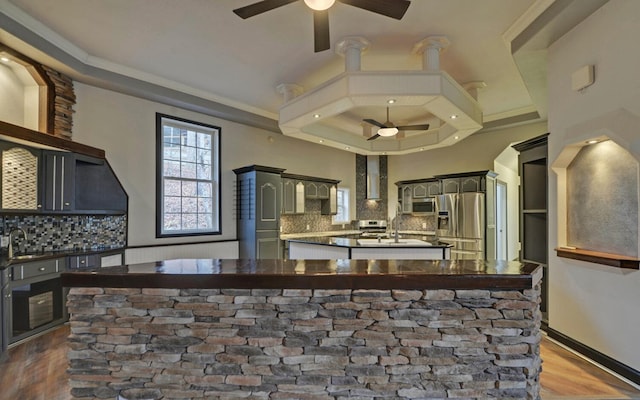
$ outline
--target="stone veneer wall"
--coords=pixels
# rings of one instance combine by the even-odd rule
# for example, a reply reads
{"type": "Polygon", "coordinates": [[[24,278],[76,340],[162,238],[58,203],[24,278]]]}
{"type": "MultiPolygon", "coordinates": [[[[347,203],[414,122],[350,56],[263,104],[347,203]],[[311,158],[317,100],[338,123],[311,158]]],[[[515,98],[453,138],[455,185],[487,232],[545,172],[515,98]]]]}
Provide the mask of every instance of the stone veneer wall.
{"type": "Polygon", "coordinates": [[[72,288],[68,297],[71,330],[68,372],[73,396],[81,399],[114,398],[119,395],[127,399],[346,399],[502,398],[539,399],[540,343],[539,285],[532,290],[514,291],[467,290],[372,290],[154,289],[72,288]]]}

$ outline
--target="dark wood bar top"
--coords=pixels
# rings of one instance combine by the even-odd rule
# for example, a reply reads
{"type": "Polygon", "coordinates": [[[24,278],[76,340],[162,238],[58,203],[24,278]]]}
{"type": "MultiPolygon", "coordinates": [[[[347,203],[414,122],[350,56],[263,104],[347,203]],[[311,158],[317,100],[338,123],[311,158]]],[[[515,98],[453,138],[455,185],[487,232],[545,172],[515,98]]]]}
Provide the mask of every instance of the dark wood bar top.
{"type": "Polygon", "coordinates": [[[224,259],[180,259],[155,262],[66,272],[61,274],[63,286],[70,287],[154,288],[203,289],[235,288],[240,289],[378,289],[382,290],[397,289],[413,290],[434,289],[471,289],[520,290],[532,288],[541,279],[542,269],[538,264],[521,262],[460,260],[246,260],[224,259]]]}

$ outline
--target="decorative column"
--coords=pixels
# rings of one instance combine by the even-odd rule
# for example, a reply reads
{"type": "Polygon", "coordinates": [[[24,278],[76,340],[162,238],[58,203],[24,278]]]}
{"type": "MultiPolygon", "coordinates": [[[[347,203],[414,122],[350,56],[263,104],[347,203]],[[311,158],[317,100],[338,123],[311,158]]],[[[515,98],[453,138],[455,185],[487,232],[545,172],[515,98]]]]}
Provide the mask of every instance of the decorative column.
{"type": "Polygon", "coordinates": [[[337,43],[335,52],[340,55],[344,56],[345,60],[345,72],[360,71],[361,69],[361,54],[369,48],[370,42],[362,37],[354,36],[352,37],[347,37],[337,43]]]}
{"type": "Polygon", "coordinates": [[[478,98],[478,89],[482,89],[486,87],[487,86],[485,82],[483,81],[473,81],[462,84],[463,87],[477,102],[478,98]]]}
{"type": "Polygon", "coordinates": [[[304,90],[302,86],[296,84],[290,83],[282,83],[277,86],[276,89],[279,93],[283,95],[284,99],[284,104],[303,93],[304,90]]]}
{"type": "Polygon", "coordinates": [[[413,51],[414,53],[423,55],[423,70],[428,71],[440,71],[440,52],[445,49],[450,45],[450,41],[444,36],[430,36],[417,43],[414,47],[413,51]]]}

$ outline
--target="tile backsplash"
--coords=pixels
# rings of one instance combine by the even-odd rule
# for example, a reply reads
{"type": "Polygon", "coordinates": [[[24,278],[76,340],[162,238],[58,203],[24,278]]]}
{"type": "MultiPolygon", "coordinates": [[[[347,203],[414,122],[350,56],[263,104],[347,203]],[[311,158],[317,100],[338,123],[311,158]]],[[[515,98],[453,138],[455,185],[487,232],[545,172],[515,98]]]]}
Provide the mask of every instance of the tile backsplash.
{"type": "MultiPolygon", "coordinates": [[[[1,226],[2,236],[8,236],[11,230],[18,227],[23,229],[27,232],[28,238],[26,243],[21,235],[14,235],[14,245],[20,244],[31,252],[41,252],[71,250],[82,250],[120,248],[126,246],[127,219],[126,215],[2,215],[1,220],[1,226]]],[[[3,247],[1,252],[6,252],[7,248],[3,247]]]]}
{"type": "Polygon", "coordinates": [[[305,204],[305,213],[296,215],[281,215],[280,221],[282,233],[324,232],[332,231],[357,229],[357,224],[353,222],[349,224],[344,224],[344,229],[342,224],[336,225],[332,225],[332,215],[321,215],[321,200],[306,199],[305,204]]]}

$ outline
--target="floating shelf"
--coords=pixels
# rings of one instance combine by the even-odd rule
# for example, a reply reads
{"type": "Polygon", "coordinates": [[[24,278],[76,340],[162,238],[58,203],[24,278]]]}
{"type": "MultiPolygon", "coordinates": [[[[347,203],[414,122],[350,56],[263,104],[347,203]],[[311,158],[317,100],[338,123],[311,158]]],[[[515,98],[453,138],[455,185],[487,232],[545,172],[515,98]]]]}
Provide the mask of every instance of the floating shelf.
{"type": "Polygon", "coordinates": [[[640,259],[621,255],[582,249],[572,248],[560,247],[555,249],[558,257],[574,259],[584,261],[611,266],[620,268],[631,269],[640,269],[640,259]]]}

